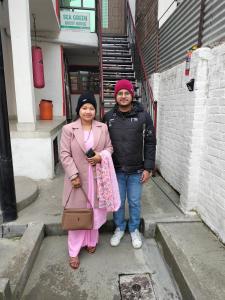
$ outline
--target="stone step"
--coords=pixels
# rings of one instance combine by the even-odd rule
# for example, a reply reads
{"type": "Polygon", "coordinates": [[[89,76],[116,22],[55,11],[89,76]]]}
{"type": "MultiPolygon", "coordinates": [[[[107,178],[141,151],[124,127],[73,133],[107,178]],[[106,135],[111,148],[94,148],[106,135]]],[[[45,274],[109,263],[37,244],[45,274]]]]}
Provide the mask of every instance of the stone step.
{"type": "Polygon", "coordinates": [[[214,299],[219,300],[224,300],[225,290],[225,255],[224,246],[212,232],[203,223],[197,222],[182,223],[158,224],[155,237],[163,251],[164,256],[176,280],[181,292],[183,299],[194,300],[210,300],[214,299]]]}
{"type": "Polygon", "coordinates": [[[124,65],[113,65],[107,64],[109,65],[103,65],[103,72],[105,71],[120,72],[120,71],[127,72],[133,72],[133,67],[124,65]]]}
{"type": "Polygon", "coordinates": [[[132,63],[132,62],[131,58],[121,58],[115,59],[111,58],[107,57],[109,58],[103,58],[102,60],[104,65],[105,64],[122,64],[131,65],[132,63]]]}
{"type": "Polygon", "coordinates": [[[117,37],[103,36],[102,39],[103,42],[108,42],[109,41],[116,42],[125,41],[126,43],[127,39],[127,36],[123,37],[117,37]]]}
{"type": "Polygon", "coordinates": [[[104,72],[103,75],[104,81],[110,80],[108,81],[112,80],[116,81],[122,78],[123,78],[133,81],[131,80],[135,81],[135,77],[133,72],[131,73],[115,73],[117,72],[113,73],[112,72],[110,73],[104,72]]]}
{"type": "Polygon", "coordinates": [[[23,209],[30,204],[35,201],[39,193],[39,191],[37,183],[33,180],[27,177],[19,176],[15,176],[15,186],[16,194],[17,206],[17,210],[19,211],[23,209]]]}
{"type": "Polygon", "coordinates": [[[103,49],[102,56],[104,57],[108,56],[112,57],[110,56],[115,57],[115,56],[122,57],[131,57],[131,53],[130,50],[125,50],[123,51],[119,50],[103,49]]]}
{"type": "Polygon", "coordinates": [[[102,45],[123,45],[128,46],[129,44],[129,42],[127,40],[123,39],[124,40],[120,39],[115,40],[111,39],[103,39],[102,41],[102,45]]]}
{"type": "Polygon", "coordinates": [[[116,50],[121,50],[119,51],[123,50],[121,51],[125,50],[128,51],[129,49],[128,45],[126,44],[127,45],[113,44],[106,44],[104,45],[103,43],[102,47],[103,51],[106,50],[113,50],[111,49],[116,50]]]}
{"type": "MultiPolygon", "coordinates": [[[[14,177],[15,187],[16,197],[17,209],[18,213],[20,211],[35,201],[38,196],[39,192],[39,189],[37,183],[31,179],[27,177],[21,176],[16,176],[14,177]]],[[[0,224],[4,223],[3,222],[3,219],[1,209],[0,211],[0,224]]]]}

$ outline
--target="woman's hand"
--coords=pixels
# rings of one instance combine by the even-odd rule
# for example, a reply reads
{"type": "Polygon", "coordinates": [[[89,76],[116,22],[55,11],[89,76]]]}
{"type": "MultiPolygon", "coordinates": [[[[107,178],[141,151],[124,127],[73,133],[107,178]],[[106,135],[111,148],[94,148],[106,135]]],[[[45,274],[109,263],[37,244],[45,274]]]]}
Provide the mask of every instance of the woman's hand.
{"type": "Polygon", "coordinates": [[[101,162],[101,157],[99,153],[96,153],[95,156],[91,157],[92,158],[87,158],[88,162],[93,166],[97,165],[96,164],[101,162]]]}
{"type": "Polygon", "coordinates": [[[75,179],[71,180],[72,186],[75,188],[80,188],[81,187],[81,183],[80,178],[78,175],[75,179]]]}

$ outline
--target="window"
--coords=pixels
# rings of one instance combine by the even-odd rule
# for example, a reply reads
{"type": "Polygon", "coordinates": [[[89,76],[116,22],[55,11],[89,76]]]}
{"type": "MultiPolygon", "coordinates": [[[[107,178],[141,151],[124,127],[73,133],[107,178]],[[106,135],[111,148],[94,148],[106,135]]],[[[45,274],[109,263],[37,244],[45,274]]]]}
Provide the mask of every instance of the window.
{"type": "Polygon", "coordinates": [[[83,0],[83,7],[88,8],[95,8],[95,0],[83,0]]]}
{"type": "Polygon", "coordinates": [[[95,32],[96,21],[95,0],[61,0],[61,7],[60,14],[61,24],[61,28],[69,29],[73,29],[77,31],[84,31],[95,32]]]}
{"type": "Polygon", "coordinates": [[[65,7],[78,8],[88,8],[95,9],[95,0],[61,0],[61,7],[65,7]]]}
{"type": "Polygon", "coordinates": [[[106,29],[108,28],[108,0],[102,0],[102,27],[106,29]]]}
{"type": "Polygon", "coordinates": [[[80,67],[69,67],[73,70],[70,70],[71,94],[80,94],[87,90],[91,91],[96,94],[100,93],[99,92],[99,72],[97,67],[82,67],[78,66],[80,67]]]}

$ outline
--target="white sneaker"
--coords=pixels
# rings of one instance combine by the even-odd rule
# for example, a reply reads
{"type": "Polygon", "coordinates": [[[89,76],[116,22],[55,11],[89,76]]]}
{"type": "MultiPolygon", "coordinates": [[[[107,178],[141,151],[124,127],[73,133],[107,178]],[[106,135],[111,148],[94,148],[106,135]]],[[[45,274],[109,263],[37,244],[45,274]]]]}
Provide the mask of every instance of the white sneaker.
{"type": "Polygon", "coordinates": [[[134,230],[136,231],[130,233],[132,241],[132,246],[136,249],[138,249],[142,247],[142,241],[140,233],[138,229],[134,230]]]}
{"type": "Polygon", "coordinates": [[[110,240],[111,247],[112,246],[114,247],[119,245],[121,240],[124,235],[124,231],[121,231],[119,227],[117,227],[113,235],[110,240]]]}

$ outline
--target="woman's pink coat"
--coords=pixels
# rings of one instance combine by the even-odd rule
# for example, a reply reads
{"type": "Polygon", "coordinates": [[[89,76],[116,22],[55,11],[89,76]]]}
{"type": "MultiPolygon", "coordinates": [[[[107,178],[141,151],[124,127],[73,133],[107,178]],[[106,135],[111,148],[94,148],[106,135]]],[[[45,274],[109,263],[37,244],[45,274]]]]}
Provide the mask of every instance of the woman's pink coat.
{"type": "MultiPolygon", "coordinates": [[[[60,145],[60,157],[63,167],[65,171],[64,186],[63,197],[63,205],[64,207],[69,197],[68,203],[65,207],[72,208],[83,208],[87,207],[87,203],[84,194],[80,188],[78,189],[72,188],[70,177],[79,172],[79,177],[80,177],[82,186],[86,194],[88,194],[88,163],[85,154],[86,150],[85,146],[84,141],[83,131],[80,119],[76,121],[71,123],[64,126],[62,130],[61,140],[60,145]]],[[[113,151],[108,131],[107,125],[94,120],[92,123],[92,129],[94,141],[93,151],[100,152],[103,150],[108,150],[111,154],[113,151]]],[[[94,207],[99,207],[97,197],[95,197],[95,202],[94,207]]],[[[96,179],[95,181],[95,192],[96,190],[96,179]]]]}

